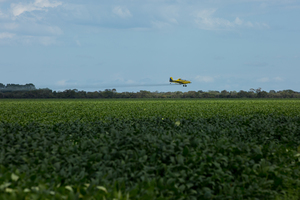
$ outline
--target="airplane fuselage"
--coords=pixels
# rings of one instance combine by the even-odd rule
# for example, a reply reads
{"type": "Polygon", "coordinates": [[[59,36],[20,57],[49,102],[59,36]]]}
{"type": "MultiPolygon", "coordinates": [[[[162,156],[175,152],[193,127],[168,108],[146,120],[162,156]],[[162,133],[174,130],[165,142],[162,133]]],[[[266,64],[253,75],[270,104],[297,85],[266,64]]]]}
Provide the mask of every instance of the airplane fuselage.
{"type": "Polygon", "coordinates": [[[187,87],[186,83],[187,84],[191,83],[191,81],[180,79],[180,78],[176,80],[173,80],[173,78],[171,76],[169,82],[172,83],[182,84],[184,87],[187,87]]]}

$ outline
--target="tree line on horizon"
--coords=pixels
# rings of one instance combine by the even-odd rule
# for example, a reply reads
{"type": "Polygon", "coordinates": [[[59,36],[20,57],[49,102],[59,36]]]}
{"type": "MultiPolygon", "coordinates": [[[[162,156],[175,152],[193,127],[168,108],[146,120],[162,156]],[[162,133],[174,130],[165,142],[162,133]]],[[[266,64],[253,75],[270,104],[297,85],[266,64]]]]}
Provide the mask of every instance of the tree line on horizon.
{"type": "Polygon", "coordinates": [[[9,84],[5,85],[2,83],[0,83],[0,91],[5,92],[5,91],[9,92],[14,91],[21,91],[36,90],[36,89],[35,85],[31,83],[23,85],[17,84],[9,84]]]}
{"type": "Polygon", "coordinates": [[[7,84],[6,86],[0,82],[0,98],[83,98],[81,99],[88,98],[300,98],[300,93],[289,89],[280,91],[270,90],[269,92],[265,91],[260,88],[256,89],[251,88],[249,91],[239,90],[241,91],[229,91],[225,90],[219,91],[212,91],[214,90],[204,91],[200,90],[196,91],[180,92],[182,91],[168,92],[152,92],[144,90],[140,90],[139,92],[117,92],[116,89],[106,89],[103,91],[96,91],[92,92],[80,91],[76,89],[69,89],[62,91],[54,91],[48,88],[42,89],[37,89],[32,83],[24,85],[14,84],[7,84]]]}

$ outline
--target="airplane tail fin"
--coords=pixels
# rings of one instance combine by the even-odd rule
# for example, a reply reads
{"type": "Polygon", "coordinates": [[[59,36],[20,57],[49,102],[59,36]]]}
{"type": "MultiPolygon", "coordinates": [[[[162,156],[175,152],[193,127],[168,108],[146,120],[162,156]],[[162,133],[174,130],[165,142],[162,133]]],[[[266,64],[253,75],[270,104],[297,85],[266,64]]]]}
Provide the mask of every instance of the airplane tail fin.
{"type": "Polygon", "coordinates": [[[173,82],[173,78],[171,76],[169,82],[173,82]]]}

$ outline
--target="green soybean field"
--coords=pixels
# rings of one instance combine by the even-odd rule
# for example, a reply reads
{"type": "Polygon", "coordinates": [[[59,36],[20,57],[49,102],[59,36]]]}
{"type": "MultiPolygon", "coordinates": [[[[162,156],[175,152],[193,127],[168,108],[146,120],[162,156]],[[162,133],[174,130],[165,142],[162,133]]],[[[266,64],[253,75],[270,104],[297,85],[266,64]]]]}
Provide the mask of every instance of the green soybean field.
{"type": "Polygon", "coordinates": [[[300,199],[300,100],[257,100],[259,99],[247,100],[164,99],[80,100],[76,99],[62,100],[58,99],[46,100],[8,100],[0,100],[0,199],[147,199],[296,199],[300,199]]]}

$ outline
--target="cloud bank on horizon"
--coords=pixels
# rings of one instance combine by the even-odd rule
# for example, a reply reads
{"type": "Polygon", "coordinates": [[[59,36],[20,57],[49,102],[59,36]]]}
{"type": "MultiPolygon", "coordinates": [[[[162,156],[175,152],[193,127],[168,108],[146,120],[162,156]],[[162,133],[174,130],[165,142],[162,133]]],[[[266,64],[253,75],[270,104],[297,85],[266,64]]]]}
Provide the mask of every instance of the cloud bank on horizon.
{"type": "MultiPolygon", "coordinates": [[[[191,79],[194,83],[187,89],[196,90],[219,90],[223,89],[234,90],[247,90],[254,87],[261,87],[266,89],[292,89],[300,91],[299,80],[296,74],[300,72],[300,50],[299,46],[300,18],[300,3],[296,0],[223,0],[197,1],[179,0],[175,1],[161,0],[147,0],[143,1],[131,0],[113,0],[109,1],[97,0],[88,1],[68,0],[0,0],[0,51],[1,55],[0,66],[3,72],[0,76],[0,82],[9,83],[33,82],[38,86],[56,89],[66,89],[83,85],[92,85],[106,87],[114,85],[163,83],[171,76],[180,78],[191,79]]],[[[146,90],[180,90],[183,88],[165,87],[157,88],[153,87],[146,90]]],[[[142,87],[133,89],[124,87],[120,90],[128,91],[143,89],[142,87]]]]}

